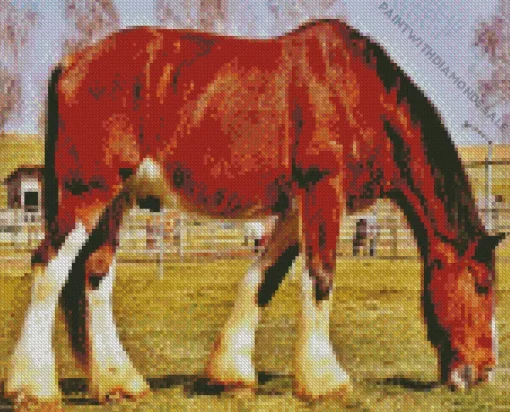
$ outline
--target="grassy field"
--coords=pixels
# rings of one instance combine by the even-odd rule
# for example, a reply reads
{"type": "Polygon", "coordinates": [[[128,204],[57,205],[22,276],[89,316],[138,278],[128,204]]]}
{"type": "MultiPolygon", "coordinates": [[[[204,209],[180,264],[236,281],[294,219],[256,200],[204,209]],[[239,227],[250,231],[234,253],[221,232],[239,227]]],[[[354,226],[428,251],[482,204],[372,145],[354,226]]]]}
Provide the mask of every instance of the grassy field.
{"type": "MultiPolygon", "coordinates": [[[[83,392],[84,376],[72,359],[63,325],[59,319],[55,336],[59,373],[65,394],[64,411],[335,411],[339,410],[390,411],[405,409],[412,411],[475,411],[510,410],[510,377],[503,369],[494,384],[476,388],[465,394],[454,393],[436,384],[436,360],[434,352],[426,340],[420,312],[420,264],[416,261],[341,260],[337,273],[332,318],[332,340],[342,364],[349,372],[354,381],[354,392],[344,400],[326,400],[314,403],[302,402],[292,396],[292,355],[295,338],[298,301],[297,284],[292,279],[286,280],[265,313],[257,335],[256,365],[261,374],[260,384],[254,397],[202,394],[192,384],[200,374],[217,333],[232,307],[236,285],[249,264],[249,260],[233,260],[204,263],[179,263],[166,265],[164,280],[156,280],[157,268],[152,264],[121,264],[114,294],[115,312],[121,338],[137,367],[150,381],[153,391],[148,397],[135,403],[127,401],[116,405],[98,406],[83,392]]],[[[29,297],[30,275],[20,276],[19,269],[3,267],[0,274],[0,379],[5,377],[8,357],[18,335],[29,297]]],[[[500,368],[510,368],[510,279],[500,276],[498,315],[500,335],[500,368]]],[[[510,264],[500,264],[499,274],[508,273],[510,264]]],[[[0,409],[8,408],[8,400],[0,400],[0,409]]]]}

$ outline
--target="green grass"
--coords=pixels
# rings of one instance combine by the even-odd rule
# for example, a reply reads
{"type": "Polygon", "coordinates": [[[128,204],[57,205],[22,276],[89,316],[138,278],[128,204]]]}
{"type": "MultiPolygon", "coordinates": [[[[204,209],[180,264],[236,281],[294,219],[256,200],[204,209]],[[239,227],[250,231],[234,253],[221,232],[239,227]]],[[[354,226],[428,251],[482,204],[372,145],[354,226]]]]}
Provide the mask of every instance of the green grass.
{"type": "MultiPolygon", "coordinates": [[[[80,392],[65,396],[64,411],[180,411],[329,411],[344,410],[375,411],[408,409],[414,411],[443,411],[504,410],[510,403],[510,376],[501,373],[494,385],[485,385],[462,394],[432,384],[436,379],[436,360],[434,352],[425,338],[425,332],[420,312],[420,264],[416,261],[389,261],[383,260],[341,261],[337,272],[332,319],[331,337],[341,362],[354,380],[354,392],[344,400],[328,400],[307,404],[292,396],[292,357],[299,297],[296,281],[286,280],[263,316],[257,335],[256,362],[257,369],[271,375],[272,379],[259,385],[257,396],[249,398],[229,395],[185,395],[191,384],[201,372],[216,335],[229,314],[235,294],[235,287],[249,264],[249,260],[229,260],[204,263],[178,263],[165,265],[165,278],[158,281],[156,264],[121,264],[114,293],[115,312],[121,339],[138,369],[158,387],[146,398],[137,402],[124,402],[118,405],[99,406],[92,404],[85,393],[80,392]]],[[[28,301],[30,276],[14,276],[15,269],[5,272],[2,267],[0,278],[0,378],[5,377],[8,356],[16,340],[28,301]]],[[[498,321],[500,328],[500,367],[510,368],[510,280],[500,275],[499,287],[498,321]]],[[[84,378],[83,374],[72,359],[63,325],[59,319],[55,338],[59,373],[67,387],[74,382],[69,378],[84,378]]],[[[500,263],[499,274],[509,273],[510,265],[500,263]]]]}

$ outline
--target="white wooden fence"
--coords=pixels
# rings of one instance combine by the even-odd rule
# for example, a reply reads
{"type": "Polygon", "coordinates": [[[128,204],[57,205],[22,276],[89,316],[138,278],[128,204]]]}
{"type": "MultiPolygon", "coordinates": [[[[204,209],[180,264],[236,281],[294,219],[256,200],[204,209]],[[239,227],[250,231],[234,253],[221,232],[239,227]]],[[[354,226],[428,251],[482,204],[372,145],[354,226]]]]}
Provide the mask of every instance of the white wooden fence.
{"type": "MultiPolygon", "coordinates": [[[[125,217],[119,234],[119,260],[131,262],[143,261],[162,262],[170,260],[206,258],[246,257],[255,254],[255,239],[261,236],[249,228],[249,221],[237,220],[232,221],[204,219],[197,216],[182,213],[176,210],[165,210],[153,213],[146,210],[132,209],[125,217]]],[[[338,256],[343,257],[353,257],[356,222],[361,218],[370,222],[372,226],[358,254],[359,258],[373,255],[380,258],[417,258],[418,253],[412,232],[407,226],[400,211],[388,202],[379,202],[378,206],[362,214],[344,217],[338,244],[338,256]]],[[[0,210],[0,263],[11,260],[15,257],[28,261],[31,252],[39,243],[43,236],[43,222],[40,213],[28,213],[21,210],[0,210]]],[[[510,232],[510,204],[494,204],[490,212],[494,231],[510,232]]],[[[271,218],[260,222],[269,231],[274,222],[271,218]]],[[[481,217],[488,215],[484,210],[480,210],[481,217]]]]}

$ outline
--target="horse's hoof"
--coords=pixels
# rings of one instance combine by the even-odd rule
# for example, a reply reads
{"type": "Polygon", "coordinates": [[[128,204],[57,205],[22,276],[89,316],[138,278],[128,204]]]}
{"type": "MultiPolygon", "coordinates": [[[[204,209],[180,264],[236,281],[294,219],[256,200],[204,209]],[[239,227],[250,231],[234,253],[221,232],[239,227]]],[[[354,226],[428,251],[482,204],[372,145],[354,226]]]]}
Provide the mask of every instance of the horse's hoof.
{"type": "Polygon", "coordinates": [[[54,397],[56,398],[49,397],[41,398],[26,394],[23,390],[15,394],[12,392],[3,394],[6,396],[10,397],[14,399],[14,410],[25,411],[52,412],[59,412],[63,411],[61,397],[54,397]]]}
{"type": "Polygon", "coordinates": [[[226,388],[246,388],[255,387],[257,383],[256,375],[251,356],[245,355],[226,353],[216,353],[211,355],[211,359],[205,370],[204,374],[213,385],[220,385],[226,388]]]}
{"type": "Polygon", "coordinates": [[[486,376],[486,378],[481,381],[486,382],[491,384],[495,383],[496,379],[496,370],[493,368],[488,368],[485,370],[486,376]]]}
{"type": "Polygon", "coordinates": [[[352,390],[352,385],[349,377],[346,371],[340,366],[329,341],[326,337],[318,335],[317,337],[308,339],[304,343],[298,344],[298,351],[296,355],[294,387],[294,393],[299,397],[306,399],[313,400],[328,397],[334,397],[339,398],[343,397],[352,390]]]}
{"type": "Polygon", "coordinates": [[[34,363],[28,362],[24,359],[20,358],[12,361],[9,375],[5,384],[3,393],[5,397],[14,399],[18,403],[27,403],[25,402],[40,404],[50,405],[60,403],[62,398],[62,394],[59,388],[54,368],[49,367],[45,368],[36,366],[34,363]]]}
{"type": "Polygon", "coordinates": [[[138,392],[128,391],[122,388],[112,388],[106,393],[97,394],[94,398],[97,398],[98,402],[102,404],[111,403],[119,403],[125,400],[135,402],[147,396],[150,392],[150,390],[142,391],[138,392]]]}
{"type": "Polygon", "coordinates": [[[99,377],[92,380],[89,391],[91,396],[99,401],[100,403],[115,402],[121,401],[125,399],[134,400],[138,400],[150,393],[150,387],[142,376],[136,372],[119,376],[113,373],[111,374],[103,374],[99,377]]]}
{"type": "Polygon", "coordinates": [[[255,388],[254,386],[225,386],[223,391],[224,393],[236,398],[240,398],[244,399],[248,398],[252,398],[254,397],[256,393],[255,388]]]}
{"type": "Polygon", "coordinates": [[[324,398],[343,398],[349,394],[352,390],[352,385],[347,373],[335,362],[330,363],[328,368],[310,364],[310,367],[296,374],[294,382],[294,394],[300,398],[307,400],[316,400],[324,398]]]}

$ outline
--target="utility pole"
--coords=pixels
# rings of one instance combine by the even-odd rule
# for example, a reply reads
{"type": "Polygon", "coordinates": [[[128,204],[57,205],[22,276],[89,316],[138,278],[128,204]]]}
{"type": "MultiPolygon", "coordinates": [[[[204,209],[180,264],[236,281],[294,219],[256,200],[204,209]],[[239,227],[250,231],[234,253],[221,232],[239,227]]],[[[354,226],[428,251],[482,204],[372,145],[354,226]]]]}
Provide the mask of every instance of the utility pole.
{"type": "Polygon", "coordinates": [[[492,184],[493,142],[487,135],[476,126],[466,121],[462,126],[467,129],[471,129],[478,133],[487,143],[487,155],[485,161],[485,224],[486,228],[489,233],[493,231],[492,212],[492,208],[493,204],[492,199],[492,184]]]}
{"type": "Polygon", "coordinates": [[[492,213],[493,204],[492,197],[493,199],[492,190],[492,162],[493,142],[488,140],[488,151],[486,159],[485,171],[486,171],[485,181],[486,201],[486,225],[488,232],[492,232],[493,228],[493,224],[492,213]]]}

